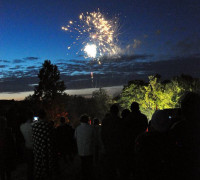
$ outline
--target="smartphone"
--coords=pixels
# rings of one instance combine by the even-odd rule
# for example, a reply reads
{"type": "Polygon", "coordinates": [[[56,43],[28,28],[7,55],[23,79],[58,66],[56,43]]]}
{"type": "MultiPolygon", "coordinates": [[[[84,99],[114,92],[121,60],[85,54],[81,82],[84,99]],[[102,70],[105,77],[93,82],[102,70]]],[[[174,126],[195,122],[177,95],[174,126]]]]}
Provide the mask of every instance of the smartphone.
{"type": "Polygon", "coordinates": [[[38,121],[39,118],[35,116],[33,119],[34,121],[38,121]]]}

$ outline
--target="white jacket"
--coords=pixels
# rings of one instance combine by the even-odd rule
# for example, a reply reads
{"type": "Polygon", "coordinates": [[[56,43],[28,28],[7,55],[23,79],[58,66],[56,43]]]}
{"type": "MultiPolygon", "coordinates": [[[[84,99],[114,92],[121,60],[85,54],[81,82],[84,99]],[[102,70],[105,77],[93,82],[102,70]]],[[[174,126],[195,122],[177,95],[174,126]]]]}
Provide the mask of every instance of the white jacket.
{"type": "Polygon", "coordinates": [[[77,143],[78,150],[78,154],[81,156],[86,156],[93,155],[94,145],[93,143],[94,139],[94,130],[92,126],[86,123],[82,123],[76,128],[75,132],[75,136],[77,143]]]}

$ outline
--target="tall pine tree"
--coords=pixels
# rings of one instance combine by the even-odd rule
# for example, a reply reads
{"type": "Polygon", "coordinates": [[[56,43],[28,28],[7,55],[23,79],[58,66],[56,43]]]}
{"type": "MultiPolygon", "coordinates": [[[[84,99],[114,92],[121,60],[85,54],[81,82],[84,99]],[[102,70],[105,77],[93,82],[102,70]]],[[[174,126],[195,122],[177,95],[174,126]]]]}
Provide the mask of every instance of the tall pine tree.
{"type": "Polygon", "coordinates": [[[52,100],[58,96],[63,94],[63,93],[66,88],[64,82],[65,81],[60,80],[60,71],[59,71],[57,66],[52,64],[50,60],[45,60],[39,72],[38,76],[39,80],[39,84],[35,87],[34,94],[35,97],[40,100],[45,101],[52,100]]]}

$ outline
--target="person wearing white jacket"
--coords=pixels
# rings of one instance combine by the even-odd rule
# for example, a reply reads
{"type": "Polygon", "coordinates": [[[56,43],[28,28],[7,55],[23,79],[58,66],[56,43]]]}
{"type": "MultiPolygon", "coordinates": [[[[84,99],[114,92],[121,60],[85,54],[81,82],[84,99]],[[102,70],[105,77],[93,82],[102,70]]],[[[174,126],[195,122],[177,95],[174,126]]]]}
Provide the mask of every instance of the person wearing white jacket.
{"type": "Polygon", "coordinates": [[[79,155],[81,159],[82,175],[82,179],[84,180],[88,180],[92,179],[93,175],[93,162],[94,144],[94,131],[93,127],[89,124],[89,116],[85,114],[81,116],[80,121],[80,125],[76,128],[75,133],[75,137],[77,142],[78,152],[79,155]]]}

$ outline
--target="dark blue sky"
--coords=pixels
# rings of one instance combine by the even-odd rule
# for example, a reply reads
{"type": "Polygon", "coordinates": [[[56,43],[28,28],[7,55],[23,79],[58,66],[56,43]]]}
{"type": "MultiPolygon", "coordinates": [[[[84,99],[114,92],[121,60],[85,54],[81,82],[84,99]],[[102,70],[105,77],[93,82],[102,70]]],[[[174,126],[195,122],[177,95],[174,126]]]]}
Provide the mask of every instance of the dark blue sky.
{"type": "Polygon", "coordinates": [[[94,86],[100,87],[101,86],[124,85],[130,80],[135,79],[147,79],[148,75],[159,73],[165,78],[169,78],[182,73],[189,74],[196,77],[200,77],[200,10],[200,0],[94,0],[74,0],[72,1],[66,0],[0,0],[0,92],[17,92],[28,91],[34,89],[32,85],[38,82],[37,76],[38,70],[47,58],[57,65],[68,88],[76,88],[91,87],[90,71],[94,72],[94,86]],[[92,63],[87,59],[82,58],[83,52],[79,52],[82,47],[80,43],[69,50],[66,48],[75,41],[71,36],[76,34],[65,32],[60,27],[67,25],[70,20],[78,20],[79,15],[83,13],[97,11],[98,7],[108,20],[117,16],[119,23],[119,30],[118,43],[121,49],[125,49],[129,44],[131,48],[118,58],[104,58],[101,66],[96,63],[92,63]]]}

